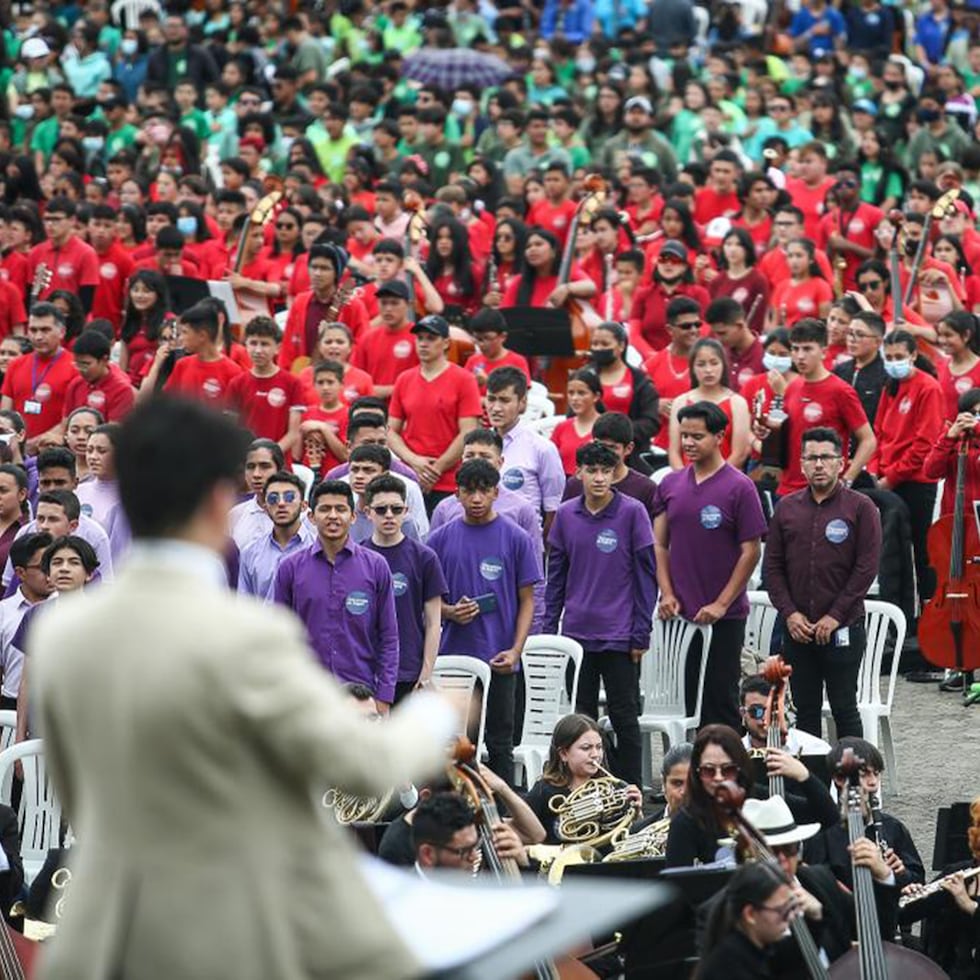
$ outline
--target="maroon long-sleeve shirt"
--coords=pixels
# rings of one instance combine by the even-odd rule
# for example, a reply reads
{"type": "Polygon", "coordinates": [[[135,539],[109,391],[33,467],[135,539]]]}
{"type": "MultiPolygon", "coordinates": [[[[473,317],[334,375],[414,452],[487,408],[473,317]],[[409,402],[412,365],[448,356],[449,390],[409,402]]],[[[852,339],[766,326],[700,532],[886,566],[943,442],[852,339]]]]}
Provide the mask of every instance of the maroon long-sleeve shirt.
{"type": "Polygon", "coordinates": [[[844,626],[850,626],[863,618],[865,596],[877,573],[881,548],[881,521],[876,507],[869,497],[838,484],[834,494],[818,504],[807,487],[780,500],[769,528],[764,559],[765,580],[772,603],[784,618],[799,611],[812,623],[828,614],[844,626]]]}

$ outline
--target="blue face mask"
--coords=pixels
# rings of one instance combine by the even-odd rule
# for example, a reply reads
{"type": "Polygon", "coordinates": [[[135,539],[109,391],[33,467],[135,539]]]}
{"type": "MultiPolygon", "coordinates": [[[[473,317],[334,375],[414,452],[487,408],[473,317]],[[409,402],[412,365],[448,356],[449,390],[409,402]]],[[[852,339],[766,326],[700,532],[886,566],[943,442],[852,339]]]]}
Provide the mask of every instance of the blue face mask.
{"type": "Polygon", "coordinates": [[[907,379],[911,373],[912,367],[911,361],[906,360],[901,361],[885,361],[884,366],[886,374],[892,379],[900,381],[907,379]]]}
{"type": "Polygon", "coordinates": [[[768,371],[776,371],[782,374],[787,373],[792,367],[792,359],[789,355],[784,356],[776,355],[766,352],[763,356],[763,366],[768,371]]]}
{"type": "Polygon", "coordinates": [[[196,234],[197,230],[197,219],[192,216],[180,216],[177,220],[177,230],[183,235],[187,236],[196,234]]]}

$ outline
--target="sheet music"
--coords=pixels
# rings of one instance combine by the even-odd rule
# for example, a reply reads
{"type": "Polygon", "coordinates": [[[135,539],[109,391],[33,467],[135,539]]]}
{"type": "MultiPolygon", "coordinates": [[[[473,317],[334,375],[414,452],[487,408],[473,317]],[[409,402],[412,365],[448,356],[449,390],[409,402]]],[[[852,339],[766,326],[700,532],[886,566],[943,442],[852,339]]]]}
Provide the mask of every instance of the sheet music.
{"type": "Polygon", "coordinates": [[[459,886],[423,879],[416,873],[393,867],[367,855],[361,855],[360,867],[368,886],[382,904],[396,932],[422,965],[432,970],[443,970],[462,965],[505,943],[556,910],[560,899],[555,891],[543,885],[499,887],[471,883],[461,875],[459,886]],[[466,908],[466,916],[458,915],[461,907],[466,908]],[[452,929],[445,928],[448,921],[455,923],[452,929]]]}
{"type": "Polygon", "coordinates": [[[241,322],[241,318],[240,313],[235,295],[230,283],[222,280],[207,280],[207,286],[211,296],[224,302],[228,313],[230,323],[237,324],[241,322]]]}

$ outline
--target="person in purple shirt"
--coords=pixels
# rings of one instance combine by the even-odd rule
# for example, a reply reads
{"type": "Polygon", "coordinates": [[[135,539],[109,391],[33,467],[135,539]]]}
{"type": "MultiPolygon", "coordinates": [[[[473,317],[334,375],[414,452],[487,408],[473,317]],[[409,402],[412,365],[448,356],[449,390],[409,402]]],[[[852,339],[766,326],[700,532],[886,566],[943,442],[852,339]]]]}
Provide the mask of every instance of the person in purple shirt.
{"type": "Polygon", "coordinates": [[[485,736],[490,768],[509,784],[513,779],[513,744],[516,674],[533,615],[533,586],[540,578],[540,561],[530,537],[509,520],[501,519],[494,509],[501,474],[485,460],[473,460],[462,465],[457,474],[457,495],[465,511],[462,519],[440,527],[429,536],[428,544],[439,558],[448,587],[442,613],[445,624],[439,653],[468,655],[487,662],[494,672],[488,695],[485,736]]]}
{"type": "Polygon", "coordinates": [[[576,455],[577,475],[583,484],[582,496],[561,504],[549,535],[549,555],[544,630],[557,634],[560,621],[562,633],[580,642],[584,651],[575,711],[597,719],[600,678],[605,686],[609,715],[618,740],[613,772],[633,785],[642,785],[642,744],[639,726],[638,663],[648,649],[655,601],[655,576],[652,529],[647,512],[639,501],[614,490],[613,478],[619,457],[609,448],[594,441],[578,448],[576,455]]]}
{"type": "Polygon", "coordinates": [[[263,506],[272,522],[272,531],[251,541],[240,554],[237,588],[238,593],[252,595],[269,602],[273,601],[276,574],[283,559],[313,542],[314,533],[305,519],[304,488],[302,480],[293,473],[279,471],[269,478],[262,492],[263,506]]]}
{"type": "MultiPolygon", "coordinates": [[[[360,407],[370,399],[365,398],[356,400],[350,411],[347,435],[347,445],[350,452],[363,445],[377,445],[387,448],[388,427],[384,410],[372,407],[360,407]]],[[[392,472],[418,483],[417,474],[405,463],[393,455],[391,463],[392,472]]],[[[332,468],[326,475],[326,479],[339,479],[349,474],[349,461],[332,468]]]]}
{"type": "MultiPolygon", "coordinates": [[[[593,427],[593,441],[609,448],[618,459],[612,478],[613,488],[620,493],[639,501],[647,512],[651,525],[654,518],[654,504],[656,493],[656,485],[650,479],[627,464],[634,451],[633,425],[627,414],[615,412],[607,412],[600,415],[593,427]]],[[[563,495],[563,502],[579,497],[583,491],[582,482],[577,475],[568,478],[563,495]]]]}
{"type": "Polygon", "coordinates": [[[399,645],[392,575],[383,558],[350,540],[350,530],[354,521],[354,499],[350,486],[340,481],[323,481],[312,491],[311,504],[318,539],[281,562],[275,579],[275,601],[292,609],[306,625],[311,645],[323,665],[342,682],[363,683],[371,689],[380,712],[386,713],[394,700],[399,661],[399,645]]]}
{"type": "Polygon", "coordinates": [[[413,691],[428,685],[438,652],[441,633],[441,605],[446,586],[438,558],[430,548],[406,536],[402,529],[407,516],[406,489],[404,481],[389,473],[375,477],[365,489],[364,498],[367,512],[373,527],[373,534],[363,545],[381,555],[391,569],[398,626],[400,658],[395,696],[396,703],[413,691]]]}
{"type": "MultiPolygon", "coordinates": [[[[738,690],[741,651],[749,608],[745,586],[759,559],[766,523],[754,482],[724,461],[720,450],[728,419],[718,406],[702,400],[682,409],[678,415],[682,453],[690,463],[683,469],[669,473],[658,486],[654,528],[657,577],[660,590],[659,615],[666,619],[679,615],[698,624],[713,626],[705,678],[701,725],[724,724],[739,730],[738,690]]],[[[700,659],[688,658],[687,689],[688,711],[693,710],[700,659]]]]}

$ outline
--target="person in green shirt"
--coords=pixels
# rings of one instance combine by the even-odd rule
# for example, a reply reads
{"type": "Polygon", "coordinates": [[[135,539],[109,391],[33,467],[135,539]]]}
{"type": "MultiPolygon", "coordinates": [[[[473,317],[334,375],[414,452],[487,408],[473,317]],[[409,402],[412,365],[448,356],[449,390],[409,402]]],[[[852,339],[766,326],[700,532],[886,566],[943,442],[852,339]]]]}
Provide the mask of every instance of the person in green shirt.
{"type": "Polygon", "coordinates": [[[419,110],[418,117],[420,142],[415,151],[429,166],[431,186],[437,189],[449,183],[452,176],[463,172],[465,163],[459,146],[448,141],[445,136],[446,110],[441,106],[432,106],[419,110]]]}
{"type": "Polygon", "coordinates": [[[174,99],[180,112],[179,124],[192,130],[201,142],[209,138],[211,132],[204,112],[197,108],[197,92],[194,83],[185,78],[178,81],[174,91],[174,99]]]}
{"type": "Polygon", "coordinates": [[[388,21],[382,31],[382,40],[385,51],[397,51],[405,55],[411,54],[423,45],[423,39],[417,18],[411,16],[408,4],[402,0],[395,0],[388,10],[388,21]]]}
{"type": "Polygon", "coordinates": [[[298,72],[298,82],[300,89],[304,90],[313,85],[324,80],[328,65],[326,52],[319,42],[310,35],[303,15],[295,14],[285,20],[283,27],[287,42],[293,53],[288,64],[298,72]]]}
{"type": "Polygon", "coordinates": [[[98,47],[106,53],[110,59],[114,59],[122,39],[122,31],[111,23],[109,4],[103,0],[89,0],[85,7],[86,19],[91,23],[98,27],[98,47]]]}
{"type": "Polygon", "coordinates": [[[591,153],[578,133],[582,119],[572,107],[564,106],[551,111],[551,129],[559,147],[565,150],[571,159],[573,172],[582,169],[587,168],[591,161],[591,153]]]}
{"type": "Polygon", "coordinates": [[[314,148],[322,169],[332,183],[341,183],[345,172],[347,159],[351,150],[359,145],[358,137],[346,127],[349,115],[346,105],[339,103],[332,103],[328,108],[323,118],[324,135],[316,131],[312,126],[307,128],[306,133],[314,148]]]}
{"type": "Polygon", "coordinates": [[[209,146],[216,146],[219,160],[234,156],[237,151],[238,141],[237,114],[229,104],[231,92],[221,80],[209,84],[205,90],[205,102],[207,107],[204,116],[208,129],[206,140],[209,146]]]}
{"type": "Polygon", "coordinates": [[[106,136],[106,153],[107,159],[112,157],[121,150],[134,146],[139,130],[127,121],[127,103],[122,96],[114,95],[100,103],[102,115],[108,127],[108,132],[106,136]]]}
{"type": "Polygon", "coordinates": [[[31,133],[29,147],[35,163],[36,170],[40,173],[44,171],[60,135],[61,122],[71,114],[74,98],[71,86],[59,84],[49,91],[45,89],[37,90],[31,94],[31,103],[34,108],[34,117],[37,121],[31,133]]]}

